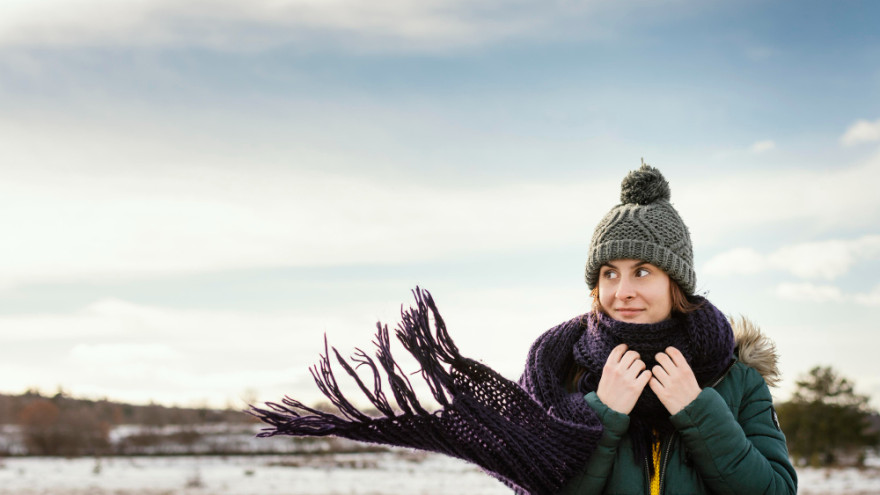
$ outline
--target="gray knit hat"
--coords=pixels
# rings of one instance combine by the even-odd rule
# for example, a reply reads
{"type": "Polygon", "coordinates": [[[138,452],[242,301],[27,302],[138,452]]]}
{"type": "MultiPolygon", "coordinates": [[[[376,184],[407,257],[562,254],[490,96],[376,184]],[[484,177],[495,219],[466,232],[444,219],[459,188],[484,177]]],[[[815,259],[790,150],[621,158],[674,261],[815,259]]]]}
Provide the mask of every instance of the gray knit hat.
{"type": "Polygon", "coordinates": [[[590,290],[596,287],[600,268],[604,263],[617,259],[636,259],[646,261],[662,269],[689,295],[695,293],[696,277],[693,267],[693,249],[688,229],[670,202],[670,189],[668,183],[659,171],[643,162],[640,168],[629,173],[621,183],[621,203],[613,208],[597,226],[592,237],[586,269],[586,280],[590,290]]]}

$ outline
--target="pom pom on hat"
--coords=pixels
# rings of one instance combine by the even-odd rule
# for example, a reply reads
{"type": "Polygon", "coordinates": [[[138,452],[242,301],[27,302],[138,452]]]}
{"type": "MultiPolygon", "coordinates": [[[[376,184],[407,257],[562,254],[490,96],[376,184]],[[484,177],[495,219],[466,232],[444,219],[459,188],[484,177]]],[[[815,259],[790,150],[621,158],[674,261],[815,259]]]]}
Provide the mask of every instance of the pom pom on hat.
{"type": "Polygon", "coordinates": [[[642,161],[641,167],[628,173],[621,183],[621,192],[620,199],[622,204],[635,204],[646,205],[661,200],[669,201],[671,196],[670,188],[668,183],[659,170],[646,164],[642,161]]]}

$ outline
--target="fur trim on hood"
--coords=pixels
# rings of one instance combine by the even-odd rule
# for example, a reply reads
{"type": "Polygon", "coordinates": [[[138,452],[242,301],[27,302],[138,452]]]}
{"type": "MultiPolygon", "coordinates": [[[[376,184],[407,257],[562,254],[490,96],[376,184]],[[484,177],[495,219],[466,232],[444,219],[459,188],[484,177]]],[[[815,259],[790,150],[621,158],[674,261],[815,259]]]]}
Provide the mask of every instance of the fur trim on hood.
{"type": "Polygon", "coordinates": [[[778,367],[778,357],[775,344],[770,338],[763,334],[756,324],[741,316],[739,319],[730,318],[736,344],[736,350],[739,361],[757,370],[763,377],[769,386],[776,387],[781,379],[778,367]]]}

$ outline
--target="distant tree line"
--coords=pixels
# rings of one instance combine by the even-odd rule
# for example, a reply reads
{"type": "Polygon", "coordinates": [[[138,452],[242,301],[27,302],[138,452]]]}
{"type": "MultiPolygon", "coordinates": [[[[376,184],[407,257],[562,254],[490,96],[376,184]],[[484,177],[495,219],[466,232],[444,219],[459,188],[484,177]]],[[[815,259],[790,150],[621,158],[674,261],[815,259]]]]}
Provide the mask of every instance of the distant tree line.
{"type": "MultiPolygon", "coordinates": [[[[102,455],[111,453],[110,432],[114,426],[126,424],[142,425],[159,428],[168,425],[201,425],[215,423],[250,422],[254,419],[240,411],[199,408],[168,407],[156,404],[135,405],[102,400],[88,400],[71,398],[60,392],[52,396],[44,396],[34,390],[21,395],[0,395],[0,425],[18,425],[28,454],[72,456],[81,455],[102,455]]],[[[193,440],[190,430],[184,430],[176,434],[182,443],[193,440]]],[[[148,434],[132,437],[131,442],[146,442],[155,441],[148,434]]]]}
{"type": "Polygon", "coordinates": [[[796,464],[815,466],[850,465],[863,465],[868,454],[872,449],[876,454],[880,448],[880,417],[869,405],[869,397],[854,392],[854,385],[849,379],[842,377],[830,367],[814,367],[809,373],[796,382],[796,390],[790,400],[778,406],[778,416],[787,440],[789,451],[796,464]]]}

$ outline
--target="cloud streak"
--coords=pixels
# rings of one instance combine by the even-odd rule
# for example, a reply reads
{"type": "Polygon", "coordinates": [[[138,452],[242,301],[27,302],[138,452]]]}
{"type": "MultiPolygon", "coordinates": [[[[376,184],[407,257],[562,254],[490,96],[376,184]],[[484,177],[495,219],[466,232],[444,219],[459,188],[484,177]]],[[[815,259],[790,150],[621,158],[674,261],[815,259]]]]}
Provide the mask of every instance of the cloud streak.
{"type": "Polygon", "coordinates": [[[168,345],[158,344],[78,344],[70,352],[70,358],[80,364],[99,365],[116,365],[123,364],[128,365],[136,361],[159,362],[173,360],[181,358],[181,354],[168,345]]]}
{"type": "Polygon", "coordinates": [[[302,390],[307,401],[318,397],[307,370],[322,350],[320,337],[323,330],[343,341],[368,345],[371,328],[375,325],[374,317],[350,303],[341,311],[265,313],[241,311],[184,310],[135,304],[127,301],[104,299],[72,313],[58,314],[51,318],[38,315],[0,316],[9,344],[22,351],[5,356],[0,368],[0,389],[14,391],[21,387],[21,377],[27,377],[27,385],[50,391],[60,386],[70,393],[92,397],[106,396],[139,402],[160,399],[164,402],[191,403],[195,400],[206,400],[215,406],[223,406],[249,389],[260,390],[266,399],[279,397],[294,390],[302,390]]]}
{"type": "MultiPolygon", "coordinates": [[[[38,130],[0,122],[9,139],[0,149],[0,163],[6,164],[0,191],[0,224],[4,225],[5,242],[0,245],[0,286],[84,280],[121,280],[250,268],[413,262],[492,252],[523,252],[548,246],[586,246],[593,226],[617,200],[620,178],[613,170],[599,170],[590,181],[502,183],[479,186],[440,185],[418,180],[386,180],[304,171],[317,169],[328,160],[360,162],[366,159],[334,153],[335,142],[309,147],[294,140],[263,143],[253,154],[229,153],[223,143],[159,142],[134,128],[88,132],[59,125],[50,144],[38,130]],[[274,165],[280,155],[295,156],[300,167],[274,165]]],[[[880,197],[873,189],[880,180],[880,155],[861,164],[842,169],[754,171],[727,175],[694,174],[668,175],[675,188],[672,199],[691,229],[697,248],[742,238],[758,226],[807,221],[816,235],[839,228],[873,228],[880,211],[880,197]]],[[[876,239],[811,242],[767,255],[742,249],[724,253],[706,265],[714,273],[752,270],[767,266],[808,278],[831,279],[876,248],[876,239]]]]}
{"type": "Polygon", "coordinates": [[[863,143],[880,141],[880,119],[873,122],[862,119],[852,124],[840,138],[840,142],[845,146],[852,146],[863,143]]]}
{"type": "Polygon", "coordinates": [[[366,2],[355,0],[255,0],[246,2],[234,0],[202,0],[187,2],[175,2],[168,0],[134,0],[123,2],[111,0],[85,0],[77,3],[60,0],[36,0],[31,2],[4,2],[0,8],[0,46],[94,46],[110,44],[120,46],[205,46],[228,50],[255,49],[287,43],[343,43],[353,47],[375,46],[384,49],[431,49],[478,45],[517,36],[528,35],[546,26],[592,10],[596,2],[591,1],[546,3],[530,0],[507,2],[496,0],[377,0],[366,2]]]}
{"type": "Polygon", "coordinates": [[[844,240],[838,239],[796,244],[782,247],[770,253],[763,254],[751,248],[741,247],[718,254],[705,263],[703,268],[707,274],[723,276],[760,273],[768,270],[785,271],[800,278],[832,280],[845,274],[860,261],[880,259],[880,235],[867,235],[859,238],[844,240]]]}
{"type": "Polygon", "coordinates": [[[10,239],[0,247],[1,280],[8,286],[22,283],[98,279],[152,278],[173,274],[245,268],[423,261],[458,255],[545,246],[546,238],[554,237],[563,244],[585,242],[586,232],[571,229],[591,208],[597,217],[601,208],[588,200],[601,185],[506,185],[473,190],[434,188],[412,185],[370,183],[339,177],[276,172],[259,178],[236,173],[209,183],[187,182],[183,185],[150,176],[117,190],[120,184],[114,180],[74,179],[62,186],[29,184],[27,194],[17,194],[23,186],[9,181],[0,186],[0,219],[6,224],[10,239]]]}
{"type": "Polygon", "coordinates": [[[773,140],[762,140],[754,143],[750,146],[750,150],[752,153],[759,154],[775,149],[776,145],[773,140]]]}
{"type": "Polygon", "coordinates": [[[775,290],[776,296],[782,299],[791,301],[823,304],[830,303],[852,302],[864,306],[873,307],[880,306],[880,286],[876,286],[870,293],[846,293],[836,286],[822,284],[804,283],[784,283],[778,285],[775,290]]]}
{"type": "Polygon", "coordinates": [[[669,179],[675,186],[672,199],[691,229],[695,243],[709,245],[721,242],[729,243],[739,235],[746,235],[757,227],[802,222],[816,235],[839,229],[874,229],[880,212],[880,195],[876,195],[875,186],[880,180],[880,154],[875,154],[864,162],[843,168],[828,168],[820,170],[807,170],[796,168],[753,171],[727,175],[703,176],[692,174],[669,179]]]}
{"type": "MultiPolygon", "coordinates": [[[[0,316],[8,344],[20,350],[0,362],[0,390],[17,391],[22,377],[28,377],[27,385],[50,391],[59,386],[76,395],[94,397],[106,396],[142,402],[160,397],[164,403],[203,400],[220,407],[251,389],[264,400],[275,400],[290,393],[309,403],[322,398],[307,371],[323,350],[322,335],[345,356],[358,347],[370,352],[377,319],[393,328],[399,320],[400,303],[409,306],[411,300],[395,300],[382,311],[380,301],[367,297],[357,300],[334,300],[326,306],[272,313],[229,310],[187,310],[138,304],[116,299],[99,300],[78,311],[56,315],[51,321],[36,315],[0,316]],[[78,329],[98,326],[109,331],[86,333],[78,329]],[[27,333],[38,326],[40,333],[27,333]],[[29,357],[39,353],[40,360],[29,357]]],[[[537,332],[559,323],[559,319],[587,311],[586,293],[553,287],[537,290],[532,285],[497,289],[473,288],[438,297],[441,312],[465,355],[484,360],[514,380],[521,371],[522,359],[537,332]],[[498,345],[497,333],[489,329],[504,329],[504,345],[498,345]],[[521,312],[510,312],[511,307],[518,307],[521,312]]],[[[395,355],[406,372],[418,370],[418,364],[394,341],[395,355]]]]}
{"type": "Polygon", "coordinates": [[[775,290],[777,297],[785,300],[803,302],[816,303],[841,302],[846,298],[839,287],[828,285],[820,285],[808,283],[784,283],[777,286],[775,290]]]}
{"type": "Polygon", "coordinates": [[[855,301],[862,305],[875,307],[880,306],[880,285],[876,285],[871,292],[867,293],[855,294],[855,301]]]}

